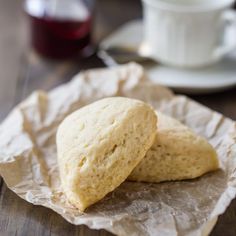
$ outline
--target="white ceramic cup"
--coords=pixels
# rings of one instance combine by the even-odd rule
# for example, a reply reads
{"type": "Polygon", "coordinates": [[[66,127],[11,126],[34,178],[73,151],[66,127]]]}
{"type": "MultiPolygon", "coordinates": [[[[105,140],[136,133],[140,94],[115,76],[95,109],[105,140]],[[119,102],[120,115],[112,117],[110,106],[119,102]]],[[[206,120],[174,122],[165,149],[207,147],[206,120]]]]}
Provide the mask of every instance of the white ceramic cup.
{"type": "Polygon", "coordinates": [[[142,54],[147,54],[158,61],[172,66],[185,67],[199,67],[209,65],[219,60],[233,49],[236,48],[236,15],[232,10],[228,10],[234,1],[235,0],[143,0],[144,22],[144,47],[140,49],[142,54]]]}

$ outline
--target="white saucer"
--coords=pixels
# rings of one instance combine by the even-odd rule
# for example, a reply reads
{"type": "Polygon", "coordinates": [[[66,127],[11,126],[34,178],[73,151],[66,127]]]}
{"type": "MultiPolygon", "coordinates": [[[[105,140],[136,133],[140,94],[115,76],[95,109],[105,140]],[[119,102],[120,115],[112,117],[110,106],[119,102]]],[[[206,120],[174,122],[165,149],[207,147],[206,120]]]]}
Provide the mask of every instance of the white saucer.
{"type": "MultiPolygon", "coordinates": [[[[152,63],[145,63],[144,67],[145,67],[152,80],[158,83],[169,87],[176,91],[181,92],[192,94],[209,93],[213,92],[222,91],[236,86],[236,50],[226,57],[220,62],[212,66],[207,67],[199,69],[184,70],[184,69],[173,68],[163,65],[152,63]]],[[[127,23],[117,30],[111,35],[105,39],[101,43],[101,47],[105,49],[116,46],[123,46],[134,48],[138,48],[142,40],[142,20],[136,20],[127,23]]]]}

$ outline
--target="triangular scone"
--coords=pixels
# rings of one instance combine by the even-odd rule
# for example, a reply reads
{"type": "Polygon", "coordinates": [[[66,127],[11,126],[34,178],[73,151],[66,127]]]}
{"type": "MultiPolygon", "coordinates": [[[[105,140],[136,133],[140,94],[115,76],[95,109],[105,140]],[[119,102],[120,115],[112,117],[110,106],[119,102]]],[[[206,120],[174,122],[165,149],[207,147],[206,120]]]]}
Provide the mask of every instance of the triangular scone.
{"type": "Polygon", "coordinates": [[[198,177],[207,172],[215,170],[219,167],[217,155],[212,146],[204,138],[199,136],[178,121],[159,112],[158,113],[158,125],[156,138],[152,146],[144,158],[136,167],[128,178],[128,180],[150,182],[158,182],[176,180],[190,179],[198,177]]]}
{"type": "Polygon", "coordinates": [[[69,201],[81,211],[102,198],[121,184],[129,175],[134,168],[142,159],[153,143],[155,137],[157,120],[155,112],[149,105],[137,100],[119,97],[107,98],[91,104],[80,109],[68,116],[61,124],[57,133],[57,140],[58,160],[61,180],[63,189],[69,201]]]}

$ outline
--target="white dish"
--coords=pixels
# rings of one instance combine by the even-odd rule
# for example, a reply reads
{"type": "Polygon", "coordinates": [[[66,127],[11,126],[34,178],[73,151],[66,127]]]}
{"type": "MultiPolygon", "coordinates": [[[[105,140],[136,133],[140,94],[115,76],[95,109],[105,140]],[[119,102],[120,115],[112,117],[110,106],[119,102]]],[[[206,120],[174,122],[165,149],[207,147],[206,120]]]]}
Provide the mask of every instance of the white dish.
{"type": "MultiPolygon", "coordinates": [[[[198,93],[209,93],[213,92],[222,91],[236,86],[236,51],[230,54],[222,59],[221,61],[214,65],[207,67],[199,69],[188,69],[188,70],[176,68],[167,67],[167,66],[154,63],[145,63],[144,66],[146,69],[152,80],[158,83],[169,87],[176,91],[181,92],[194,94],[198,93]]],[[[141,20],[136,20],[125,24],[111,35],[105,39],[101,43],[101,47],[105,49],[112,47],[125,47],[138,48],[142,41],[142,28],[143,28],[141,20]]]]}

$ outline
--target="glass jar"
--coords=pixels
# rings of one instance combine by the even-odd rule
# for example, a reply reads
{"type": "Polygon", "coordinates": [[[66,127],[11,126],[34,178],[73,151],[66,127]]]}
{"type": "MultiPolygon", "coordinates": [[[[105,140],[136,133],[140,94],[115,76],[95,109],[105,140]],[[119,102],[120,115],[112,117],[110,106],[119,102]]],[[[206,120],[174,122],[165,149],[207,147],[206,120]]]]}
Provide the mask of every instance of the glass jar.
{"type": "Polygon", "coordinates": [[[89,52],[91,48],[91,40],[92,20],[94,1],[92,0],[25,0],[25,10],[30,19],[31,37],[31,43],[36,52],[43,56],[58,59],[63,59],[80,56],[86,56],[89,52]]]}

